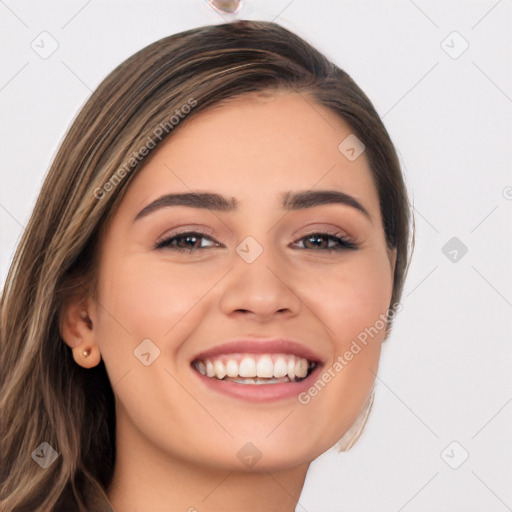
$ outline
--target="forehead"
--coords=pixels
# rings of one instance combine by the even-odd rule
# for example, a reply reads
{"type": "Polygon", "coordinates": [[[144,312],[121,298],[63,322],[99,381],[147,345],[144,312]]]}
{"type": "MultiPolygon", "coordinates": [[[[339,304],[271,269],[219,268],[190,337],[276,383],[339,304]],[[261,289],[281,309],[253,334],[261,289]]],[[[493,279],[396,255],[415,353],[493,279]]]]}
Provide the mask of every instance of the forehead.
{"type": "Polygon", "coordinates": [[[253,202],[261,204],[277,200],[277,195],[290,190],[336,189],[352,195],[366,204],[373,216],[378,216],[378,197],[365,154],[350,162],[338,147],[352,132],[348,124],[331,110],[316,103],[306,94],[282,92],[273,94],[245,94],[197,114],[178,127],[171,137],[155,150],[131,184],[128,196],[136,195],[139,204],[169,190],[161,187],[169,187],[172,191],[189,192],[196,189],[217,191],[227,196],[236,197],[241,205],[253,202]]]}

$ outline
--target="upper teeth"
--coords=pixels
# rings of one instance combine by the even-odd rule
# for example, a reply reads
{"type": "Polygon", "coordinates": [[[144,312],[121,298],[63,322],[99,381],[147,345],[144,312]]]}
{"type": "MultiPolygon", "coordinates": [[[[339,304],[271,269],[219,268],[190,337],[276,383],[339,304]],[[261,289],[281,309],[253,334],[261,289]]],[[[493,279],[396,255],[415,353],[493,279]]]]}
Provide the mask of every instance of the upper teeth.
{"type": "Polygon", "coordinates": [[[288,376],[291,382],[296,378],[305,378],[308,372],[309,364],[307,359],[287,354],[261,354],[249,355],[233,354],[220,356],[213,358],[197,361],[194,365],[201,374],[218,379],[242,377],[247,378],[261,377],[262,378],[279,378],[288,376]]]}

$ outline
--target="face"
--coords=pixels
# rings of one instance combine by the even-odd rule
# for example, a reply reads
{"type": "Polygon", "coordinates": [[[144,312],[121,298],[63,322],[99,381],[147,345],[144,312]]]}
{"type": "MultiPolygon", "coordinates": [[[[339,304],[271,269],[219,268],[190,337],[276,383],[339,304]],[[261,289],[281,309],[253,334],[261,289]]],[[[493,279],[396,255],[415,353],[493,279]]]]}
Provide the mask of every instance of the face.
{"type": "Polygon", "coordinates": [[[101,242],[98,297],[94,333],[114,391],[119,436],[141,440],[155,453],[201,465],[240,470],[251,468],[247,456],[261,457],[254,470],[278,470],[309,462],[336,443],[359,415],[373,385],[385,331],[383,320],[391,299],[394,255],[387,251],[377,192],[364,154],[351,162],[337,148],[351,132],[349,126],[327,109],[291,92],[267,96],[248,94],[187,120],[166,143],[158,148],[131,183],[101,242]],[[223,198],[209,203],[206,196],[198,204],[168,195],[194,193],[218,194],[223,198]]]}

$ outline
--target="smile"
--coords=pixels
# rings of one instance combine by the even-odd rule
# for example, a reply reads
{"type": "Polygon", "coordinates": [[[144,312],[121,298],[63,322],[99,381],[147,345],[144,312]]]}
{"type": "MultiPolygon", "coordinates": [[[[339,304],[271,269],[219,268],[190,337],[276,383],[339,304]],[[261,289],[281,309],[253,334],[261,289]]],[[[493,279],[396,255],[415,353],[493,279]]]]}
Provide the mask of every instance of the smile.
{"type": "Polygon", "coordinates": [[[193,361],[193,367],[204,376],[213,379],[245,385],[264,385],[299,382],[305,379],[316,367],[318,363],[293,354],[277,353],[247,354],[233,353],[193,361]]]}
{"type": "Polygon", "coordinates": [[[323,368],[327,356],[318,352],[307,344],[293,340],[280,338],[252,338],[234,339],[195,354],[190,361],[190,367],[201,385],[214,393],[249,402],[267,402],[296,399],[299,394],[308,388],[323,368]]]}

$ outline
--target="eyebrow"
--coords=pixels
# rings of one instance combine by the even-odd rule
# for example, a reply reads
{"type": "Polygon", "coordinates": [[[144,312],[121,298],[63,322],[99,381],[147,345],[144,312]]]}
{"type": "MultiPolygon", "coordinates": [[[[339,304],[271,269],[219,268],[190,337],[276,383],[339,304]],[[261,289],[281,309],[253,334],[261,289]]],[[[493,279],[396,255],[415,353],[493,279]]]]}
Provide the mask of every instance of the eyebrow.
{"type": "MultiPolygon", "coordinates": [[[[205,192],[190,192],[188,193],[167,194],[158,198],[143,208],[135,217],[134,222],[160,209],[175,206],[185,206],[195,208],[205,209],[223,212],[236,212],[239,203],[235,197],[227,198],[217,193],[205,192]]],[[[356,199],[352,196],[342,192],[334,190],[321,190],[315,191],[309,190],[294,193],[288,192],[281,194],[282,203],[282,208],[289,211],[310,208],[327,204],[341,204],[349,206],[357,210],[366,216],[371,223],[371,216],[365,207],[356,199]]]]}

